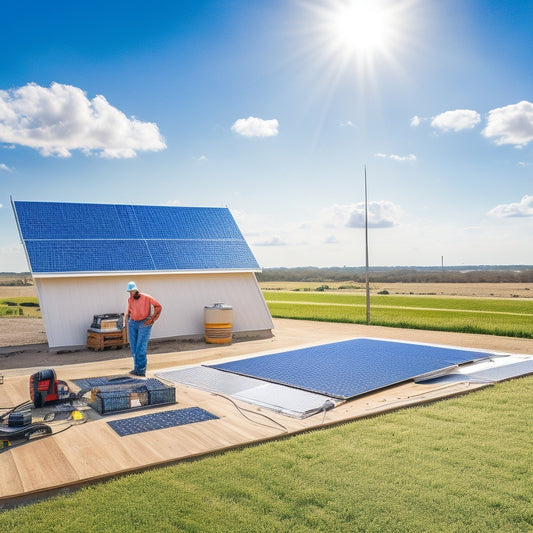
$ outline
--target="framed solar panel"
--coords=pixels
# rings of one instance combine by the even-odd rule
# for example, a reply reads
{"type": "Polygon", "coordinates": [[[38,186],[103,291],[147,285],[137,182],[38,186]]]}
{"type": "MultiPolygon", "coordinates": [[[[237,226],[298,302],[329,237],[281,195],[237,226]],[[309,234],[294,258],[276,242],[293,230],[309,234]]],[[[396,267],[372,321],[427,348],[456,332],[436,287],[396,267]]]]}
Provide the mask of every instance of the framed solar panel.
{"type": "Polygon", "coordinates": [[[173,271],[256,270],[260,268],[229,210],[225,208],[215,208],[40,202],[14,201],[13,207],[32,273],[37,274],[144,272],[173,271]]]}

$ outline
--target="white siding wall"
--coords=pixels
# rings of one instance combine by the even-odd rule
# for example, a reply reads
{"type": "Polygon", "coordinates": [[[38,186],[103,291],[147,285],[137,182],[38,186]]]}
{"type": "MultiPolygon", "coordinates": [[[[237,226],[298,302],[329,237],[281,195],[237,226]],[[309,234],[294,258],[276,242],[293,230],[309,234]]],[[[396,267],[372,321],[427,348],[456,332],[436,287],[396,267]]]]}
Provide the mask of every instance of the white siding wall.
{"type": "Polygon", "coordinates": [[[220,302],[233,306],[233,331],[237,333],[269,330],[273,329],[273,323],[259,286],[253,273],[132,275],[128,276],[112,276],[41,278],[35,279],[50,349],[86,345],[87,331],[91,324],[93,316],[97,314],[125,312],[128,294],[125,289],[129,280],[135,281],[141,292],[149,293],[161,303],[163,310],[160,318],[154,325],[151,338],[161,338],[200,335],[204,333],[204,306],[220,302]]]}

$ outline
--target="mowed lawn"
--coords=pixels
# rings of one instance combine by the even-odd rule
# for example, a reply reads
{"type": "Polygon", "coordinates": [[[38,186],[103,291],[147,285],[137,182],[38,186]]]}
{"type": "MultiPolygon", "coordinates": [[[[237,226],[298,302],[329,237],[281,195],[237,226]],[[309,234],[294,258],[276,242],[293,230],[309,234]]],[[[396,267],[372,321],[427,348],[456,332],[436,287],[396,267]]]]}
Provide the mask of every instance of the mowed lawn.
{"type": "MultiPolygon", "coordinates": [[[[533,300],[511,299],[466,298],[422,296],[372,295],[370,299],[371,324],[383,326],[497,335],[529,338],[533,338],[533,300]]],[[[303,292],[263,291],[264,296],[273,317],[335,322],[366,323],[366,299],[364,295],[320,292],[303,292]]]]}
{"type": "Polygon", "coordinates": [[[0,531],[18,533],[42,531],[65,532],[125,532],[138,531],[219,533],[224,532],[427,532],[533,532],[533,478],[532,409],[533,377],[526,377],[496,385],[464,396],[402,410],[200,459],[125,477],[85,488],[78,492],[0,513],[0,531]]]}
{"type": "MultiPolygon", "coordinates": [[[[20,533],[38,531],[71,532],[119,532],[142,531],[175,532],[417,532],[533,532],[533,408],[533,375],[495,385],[467,395],[323,429],[123,477],[39,502],[0,512],[0,531],[20,533]]],[[[487,328],[487,333],[533,337],[533,305],[532,301],[372,295],[372,324],[380,324],[378,317],[392,326],[470,331],[462,328],[487,328]]],[[[295,318],[364,323],[367,317],[364,296],[347,294],[263,292],[273,315],[295,318]]]]}

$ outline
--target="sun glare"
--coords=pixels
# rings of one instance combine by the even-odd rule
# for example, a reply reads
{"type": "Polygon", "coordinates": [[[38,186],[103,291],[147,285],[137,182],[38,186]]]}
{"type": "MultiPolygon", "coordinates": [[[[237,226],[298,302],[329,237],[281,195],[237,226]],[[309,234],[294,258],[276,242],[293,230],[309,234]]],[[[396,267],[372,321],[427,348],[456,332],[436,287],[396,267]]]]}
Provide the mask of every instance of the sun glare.
{"type": "Polygon", "coordinates": [[[393,76],[404,76],[404,62],[413,49],[419,45],[417,38],[420,27],[420,14],[423,0],[294,0],[302,7],[301,14],[295,27],[298,41],[295,51],[295,64],[298,68],[309,66],[309,70],[301,70],[309,75],[314,97],[330,103],[337,88],[356,86],[357,103],[363,106],[370,100],[379,101],[381,87],[388,87],[381,82],[393,76]]]}
{"type": "Polygon", "coordinates": [[[360,64],[371,64],[381,59],[392,59],[409,39],[410,13],[419,0],[303,0],[303,6],[307,8],[310,18],[305,21],[309,33],[314,33],[314,43],[320,47],[322,56],[327,56],[334,62],[339,62],[347,66],[351,59],[360,64]]]}
{"type": "Polygon", "coordinates": [[[386,13],[381,9],[379,4],[375,1],[355,0],[340,9],[333,15],[332,22],[332,34],[335,35],[340,47],[348,47],[349,51],[356,52],[369,51],[386,46],[387,34],[387,26],[386,13]]]}

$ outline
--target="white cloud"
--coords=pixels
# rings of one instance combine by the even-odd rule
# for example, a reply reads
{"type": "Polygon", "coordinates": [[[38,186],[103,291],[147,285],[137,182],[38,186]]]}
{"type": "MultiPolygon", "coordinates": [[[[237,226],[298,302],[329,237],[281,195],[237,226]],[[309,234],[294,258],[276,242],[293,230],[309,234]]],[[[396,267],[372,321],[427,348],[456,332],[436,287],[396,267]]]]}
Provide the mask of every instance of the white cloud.
{"type": "Polygon", "coordinates": [[[432,118],[431,122],[431,126],[444,131],[448,131],[452,130],[456,132],[466,129],[471,129],[479,123],[481,119],[479,114],[476,111],[464,109],[458,109],[460,110],[447,111],[432,118]]]}
{"type": "Polygon", "coordinates": [[[288,244],[287,243],[278,237],[272,237],[272,238],[259,242],[252,243],[256,246],[275,246],[273,247],[281,246],[285,246],[288,244]]]}
{"type": "Polygon", "coordinates": [[[231,130],[240,135],[248,137],[266,137],[277,136],[279,124],[277,119],[266,120],[250,116],[248,119],[238,119],[231,128],[231,130]]]}
{"type": "Polygon", "coordinates": [[[14,172],[8,166],[2,163],[0,165],[0,170],[2,170],[8,172],[14,172]]]}
{"type": "Polygon", "coordinates": [[[510,144],[520,148],[526,145],[533,140],[533,103],[526,101],[522,101],[516,104],[494,109],[489,112],[486,128],[482,132],[485,137],[490,138],[494,138],[497,145],[510,144]]]}
{"type": "MultiPolygon", "coordinates": [[[[399,210],[398,206],[389,201],[374,201],[368,203],[368,226],[374,228],[385,228],[392,227],[398,224],[399,210]]],[[[346,225],[351,228],[360,228],[365,226],[365,208],[364,203],[360,203],[353,207],[346,225]]]]}
{"type": "Polygon", "coordinates": [[[122,112],[108,103],[104,96],[98,95],[89,101],[85,92],[74,86],[54,83],[48,88],[30,82],[25,86],[7,91],[0,91],[0,142],[9,143],[30,147],[40,151],[43,156],[70,157],[73,150],[80,150],[87,155],[96,155],[107,158],[128,158],[135,157],[138,151],[160,151],[167,147],[155,123],[142,122],[133,117],[129,118],[122,112]]]}
{"type": "Polygon", "coordinates": [[[420,116],[419,118],[416,114],[415,116],[413,116],[410,122],[410,125],[413,127],[417,127],[420,125],[421,121],[420,116]]]}
{"type": "Polygon", "coordinates": [[[374,155],[375,157],[384,158],[389,158],[399,162],[412,162],[416,161],[417,157],[413,154],[410,154],[406,156],[401,156],[396,154],[392,154],[388,155],[383,153],[375,153],[374,155]]]}
{"type": "MultiPolygon", "coordinates": [[[[336,204],[325,209],[321,213],[319,219],[324,228],[363,228],[365,225],[365,204],[362,202],[354,205],[340,205],[336,204]]],[[[400,207],[389,201],[384,200],[382,201],[373,201],[368,203],[368,223],[369,227],[378,228],[385,228],[397,225],[400,217],[400,207]]]]}
{"type": "Polygon", "coordinates": [[[401,156],[393,154],[392,153],[389,157],[394,160],[398,161],[399,162],[412,162],[416,161],[416,157],[414,154],[410,154],[406,156],[401,156]]]}
{"type": "Polygon", "coordinates": [[[499,218],[518,217],[533,217],[533,196],[525,195],[519,203],[502,204],[497,206],[488,212],[489,215],[499,218]]]}

